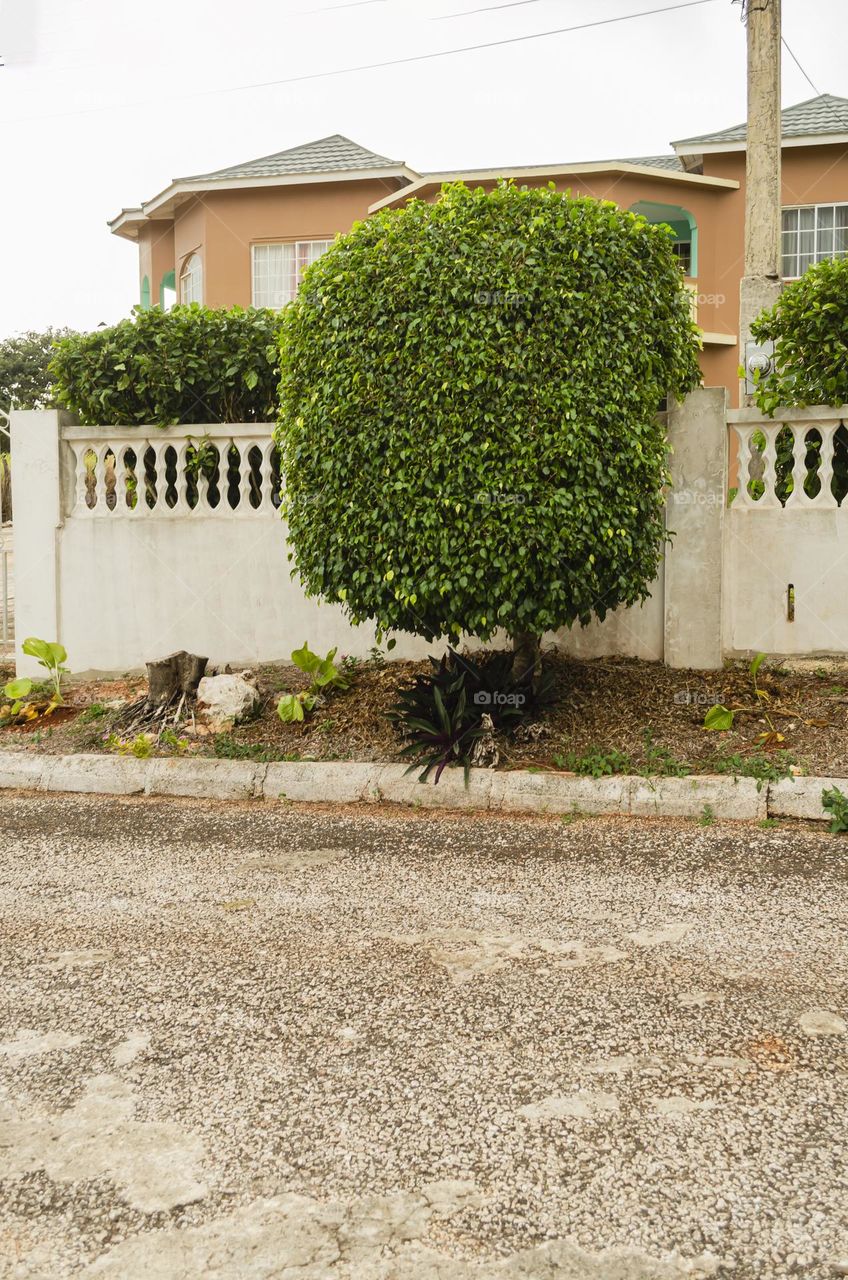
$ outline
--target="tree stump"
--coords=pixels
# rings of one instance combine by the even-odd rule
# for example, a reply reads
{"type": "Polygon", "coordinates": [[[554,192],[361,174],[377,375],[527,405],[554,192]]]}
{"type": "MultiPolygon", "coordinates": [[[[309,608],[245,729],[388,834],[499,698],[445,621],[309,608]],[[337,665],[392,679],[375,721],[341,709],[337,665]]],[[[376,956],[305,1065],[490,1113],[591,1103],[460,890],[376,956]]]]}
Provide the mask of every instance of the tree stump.
{"type": "Polygon", "coordinates": [[[182,696],[196,697],[198,685],[205,672],[208,658],[182,651],[178,651],[164,658],[147,663],[148,689],[146,702],[150,710],[169,705],[182,696]]]}

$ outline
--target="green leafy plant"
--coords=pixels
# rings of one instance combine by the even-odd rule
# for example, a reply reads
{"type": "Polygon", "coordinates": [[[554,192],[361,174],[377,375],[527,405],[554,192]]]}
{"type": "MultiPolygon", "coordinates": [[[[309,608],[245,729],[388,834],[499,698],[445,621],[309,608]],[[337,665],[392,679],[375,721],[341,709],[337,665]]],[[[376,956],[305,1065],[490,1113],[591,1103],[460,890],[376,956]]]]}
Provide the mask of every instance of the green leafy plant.
{"type": "Polygon", "coordinates": [[[279,373],[277,343],[279,313],[262,309],[212,309],[193,304],[165,310],[137,308],[132,317],[112,327],[66,337],[59,342],[50,368],[58,403],[76,413],[84,424],[116,425],[271,421],[277,413],[279,373]]]}
{"type": "Polygon", "coordinates": [[[774,307],[761,313],[752,324],[752,334],[759,343],[774,342],[774,371],[757,381],[755,399],[759,408],[771,417],[779,406],[840,405],[848,401],[848,362],[845,355],[848,342],[848,258],[828,258],[810,267],[799,280],[785,285],[774,307]]]}
{"type": "Polygon", "coordinates": [[[848,832],[848,798],[837,786],[830,789],[823,789],[821,798],[822,806],[831,816],[829,831],[834,834],[848,832]]]}
{"type": "Polygon", "coordinates": [[[582,755],[571,751],[565,755],[557,754],[552,758],[556,767],[582,775],[597,778],[619,774],[625,774],[632,771],[632,764],[628,755],[615,748],[605,750],[597,747],[591,747],[582,755]]]}
{"type": "Polygon", "coordinates": [[[663,552],[667,441],[656,411],[665,396],[681,396],[700,383],[697,336],[670,231],[606,202],[504,183],[490,191],[447,185],[436,203],[412,200],[402,209],[380,211],[337,240],[305,273],[299,296],[283,313],[281,331],[281,414],[278,432],[285,483],[283,503],[293,563],[307,593],[341,605],[355,623],[374,620],[379,636],[396,629],[432,639],[466,633],[486,639],[503,627],[517,646],[517,673],[538,662],[538,636],[646,599],[663,552]]]}
{"type": "Polygon", "coordinates": [[[61,690],[61,677],[69,670],[64,664],[67,660],[67,652],[63,646],[57,642],[48,642],[32,636],[23,641],[22,649],[23,653],[36,659],[40,665],[47,670],[53,686],[53,701],[55,705],[59,705],[63,702],[61,690]]]}
{"type": "Polygon", "coordinates": [[[450,652],[437,661],[431,658],[433,671],[417,677],[411,687],[400,692],[398,701],[388,714],[410,740],[400,753],[401,758],[413,759],[408,772],[423,763],[424,767],[418,781],[425,782],[431,770],[436,769],[434,780],[437,784],[444,770],[449,764],[463,765],[467,781],[473,745],[482,734],[481,715],[469,706],[465,670],[451,665],[450,652]]]}
{"type": "Polygon", "coordinates": [[[713,808],[710,804],[705,804],[698,819],[699,825],[703,827],[709,826],[713,824],[715,820],[715,813],[713,808]]]}
{"type": "Polygon", "coordinates": [[[758,784],[759,791],[765,782],[775,782],[793,775],[796,764],[793,754],[786,751],[777,751],[767,754],[761,749],[757,749],[753,754],[745,756],[735,753],[715,757],[709,766],[717,773],[754,778],[758,784]]]}
{"type": "Polygon", "coordinates": [[[757,701],[754,705],[736,705],[730,708],[720,704],[711,706],[704,717],[704,728],[716,731],[726,731],[732,729],[737,712],[759,712],[765,718],[769,730],[759,735],[757,740],[764,745],[770,745],[784,741],[784,735],[778,731],[767,709],[770,699],[770,694],[759,686],[757,677],[761,666],[767,656],[763,653],[758,653],[750,663],[749,670],[753,687],[753,693],[757,701]]]}
{"type": "Polygon", "coordinates": [[[27,721],[38,718],[38,711],[34,709],[28,701],[30,695],[33,689],[33,682],[26,678],[19,678],[9,682],[4,686],[3,693],[6,703],[0,707],[0,725],[4,726],[11,723],[27,721]]]}
{"type": "Polygon", "coordinates": [[[349,688],[348,674],[333,661],[338,650],[334,647],[323,658],[309,649],[305,642],[302,647],[291,652],[292,662],[311,679],[308,690],[295,693],[283,693],[277,704],[277,714],[283,723],[300,723],[317,705],[324,691],[349,688]]]}

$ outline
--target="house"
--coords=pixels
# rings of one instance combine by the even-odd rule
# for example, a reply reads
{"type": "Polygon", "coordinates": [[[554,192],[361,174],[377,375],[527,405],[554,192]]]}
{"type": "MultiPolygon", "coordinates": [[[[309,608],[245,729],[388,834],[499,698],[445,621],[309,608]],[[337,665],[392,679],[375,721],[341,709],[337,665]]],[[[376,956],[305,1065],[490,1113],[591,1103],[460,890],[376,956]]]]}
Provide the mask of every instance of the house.
{"type": "MultiPolygon", "coordinates": [[[[531,185],[552,183],[561,190],[608,200],[671,227],[703,339],[702,368],[706,385],[726,385],[733,405],[738,402],[738,286],[743,273],[746,125],[742,124],[674,142],[670,154],[614,160],[422,174],[337,135],[215,172],[177,179],[141,207],[123,210],[109,225],[113,233],[138,243],[142,306],[198,301],[213,307],[239,305],[281,307],[294,296],[303,271],[338,233],[379,209],[397,207],[412,197],[435,200],[442,182],[460,180],[486,187],[505,177],[531,185]]],[[[825,94],[783,110],[783,276],[791,280],[820,258],[848,253],[848,100],[825,94]]]]}

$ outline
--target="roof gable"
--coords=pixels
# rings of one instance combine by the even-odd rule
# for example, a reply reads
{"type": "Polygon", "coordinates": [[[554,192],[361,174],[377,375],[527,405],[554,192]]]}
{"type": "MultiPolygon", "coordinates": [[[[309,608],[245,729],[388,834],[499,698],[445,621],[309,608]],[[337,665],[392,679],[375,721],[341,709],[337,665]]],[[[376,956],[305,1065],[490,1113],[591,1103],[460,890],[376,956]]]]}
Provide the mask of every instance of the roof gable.
{"type": "MultiPolygon", "coordinates": [[[[827,94],[816,97],[783,109],[781,113],[783,139],[848,134],[848,99],[827,94]]],[[[745,142],[747,137],[747,121],[726,129],[681,140],[671,144],[677,149],[694,148],[699,144],[713,145],[723,143],[736,144],[745,142]]]]}
{"type": "Polygon", "coordinates": [[[318,140],[216,171],[182,177],[176,181],[207,182],[316,173],[330,173],[355,170],[398,169],[404,162],[394,161],[372,152],[342,135],[336,134],[318,140]]]}

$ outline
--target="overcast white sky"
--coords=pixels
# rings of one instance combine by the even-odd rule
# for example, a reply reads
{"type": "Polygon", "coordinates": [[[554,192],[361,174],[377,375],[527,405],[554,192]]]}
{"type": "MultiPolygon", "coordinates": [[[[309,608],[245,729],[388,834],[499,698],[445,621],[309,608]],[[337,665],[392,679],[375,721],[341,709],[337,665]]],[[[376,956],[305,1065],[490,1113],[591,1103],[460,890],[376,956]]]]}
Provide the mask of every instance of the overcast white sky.
{"type": "MultiPolygon", "coordinates": [[[[241,86],[523,35],[658,7],[674,0],[529,0],[455,17],[502,0],[188,0],[0,0],[0,140],[3,144],[0,207],[0,337],[25,329],[65,324],[83,328],[120,319],[137,300],[136,248],[108,233],[106,218],[159,192],[172,177],[214,169],[339,132],[382,154],[428,169],[599,159],[667,151],[670,140],[736,123],[745,116],[745,42],[739,7],[722,0],[630,21],[416,63],[302,82],[225,92],[241,86]]],[[[783,0],[785,38],[820,91],[848,96],[846,0],[783,0]]],[[[784,56],[783,105],[809,98],[814,93],[790,59],[784,56]]]]}

